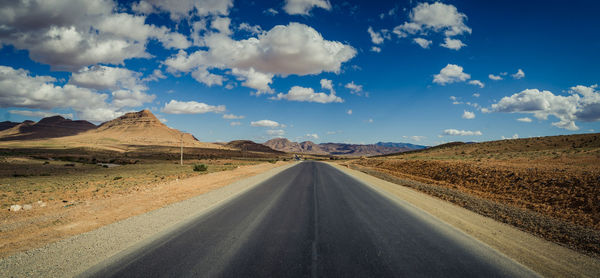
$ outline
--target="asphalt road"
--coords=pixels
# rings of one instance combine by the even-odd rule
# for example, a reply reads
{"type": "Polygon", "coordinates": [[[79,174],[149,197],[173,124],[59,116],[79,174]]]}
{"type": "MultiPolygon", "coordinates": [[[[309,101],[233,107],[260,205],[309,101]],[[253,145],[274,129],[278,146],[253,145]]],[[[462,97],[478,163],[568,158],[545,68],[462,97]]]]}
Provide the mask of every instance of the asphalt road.
{"type": "Polygon", "coordinates": [[[395,202],[355,179],[324,163],[303,162],[282,172],[240,196],[205,214],[174,232],[162,237],[106,266],[84,275],[99,277],[530,277],[536,274],[477,241],[414,207],[395,202]]]}

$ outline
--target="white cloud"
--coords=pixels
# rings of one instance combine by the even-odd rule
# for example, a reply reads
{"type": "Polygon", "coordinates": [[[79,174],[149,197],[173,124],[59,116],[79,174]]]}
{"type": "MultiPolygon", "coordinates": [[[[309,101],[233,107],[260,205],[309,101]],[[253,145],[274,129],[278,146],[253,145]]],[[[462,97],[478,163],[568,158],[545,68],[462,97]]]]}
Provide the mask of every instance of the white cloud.
{"type": "Polygon", "coordinates": [[[154,95],[149,95],[139,91],[118,90],[112,92],[112,106],[118,109],[129,107],[138,107],[146,103],[152,102],[156,96],[154,95]]]}
{"type": "Polygon", "coordinates": [[[373,52],[380,53],[382,51],[380,47],[374,46],[372,46],[370,50],[373,52]]]}
{"type": "Polygon", "coordinates": [[[445,85],[450,83],[459,82],[463,82],[470,79],[470,74],[464,73],[462,67],[457,65],[449,64],[441,70],[439,74],[434,75],[434,79],[433,82],[441,85],[445,85]]]}
{"type": "Polygon", "coordinates": [[[320,82],[321,88],[330,91],[330,93],[335,94],[335,91],[333,87],[333,82],[331,80],[325,79],[321,79],[320,82]]]}
{"type": "Polygon", "coordinates": [[[241,23],[238,27],[239,30],[245,31],[250,33],[254,35],[257,35],[263,32],[262,28],[258,25],[251,25],[247,23],[241,23]]]}
{"type": "Polygon", "coordinates": [[[266,10],[265,9],[264,13],[272,15],[276,15],[280,13],[276,10],[272,8],[270,8],[266,10]]]}
{"type": "Polygon", "coordinates": [[[473,112],[469,112],[471,111],[464,110],[464,114],[463,112],[462,118],[467,119],[474,119],[475,117],[475,113],[473,112]]]}
{"type": "Polygon", "coordinates": [[[521,79],[525,77],[525,74],[522,69],[518,69],[518,71],[516,73],[511,75],[514,79],[521,79]]]}
{"type": "Polygon", "coordinates": [[[230,122],[230,126],[238,126],[242,125],[242,123],[237,121],[232,121],[234,122],[230,122]]]}
{"type": "Polygon", "coordinates": [[[508,139],[518,139],[519,137],[519,135],[517,134],[515,134],[511,137],[507,137],[503,136],[501,137],[503,140],[508,139]]]}
{"type": "Polygon", "coordinates": [[[165,104],[165,105],[161,110],[161,112],[171,114],[202,114],[211,112],[216,113],[223,113],[226,109],[225,105],[214,106],[203,103],[201,103],[194,101],[190,101],[186,102],[182,101],[171,100],[170,102],[165,104]]]}
{"type": "MultiPolygon", "coordinates": [[[[483,88],[485,87],[484,83],[483,83],[479,80],[470,80],[468,83],[472,85],[475,85],[481,87],[479,88],[483,88]]],[[[476,97],[480,96],[479,95],[478,93],[476,97]]],[[[475,94],[472,95],[475,96],[475,94]]]]}
{"type": "Polygon", "coordinates": [[[597,91],[597,85],[587,86],[577,85],[569,90],[570,95],[566,96],[556,95],[549,91],[541,91],[537,89],[528,89],[508,97],[504,97],[498,102],[492,105],[490,109],[486,109],[481,111],[490,112],[521,113],[528,113],[541,120],[545,120],[551,115],[560,120],[551,124],[557,127],[569,130],[579,130],[575,121],[582,121],[591,122],[600,121],[600,92],[597,91]]]}
{"type": "MultiPolygon", "coordinates": [[[[422,35],[427,35],[431,32],[442,32],[446,37],[445,43],[439,45],[457,50],[466,45],[462,41],[450,38],[454,36],[465,34],[470,34],[472,30],[464,22],[467,17],[465,14],[458,12],[455,6],[438,2],[432,4],[426,3],[421,3],[412,9],[409,15],[409,21],[395,27],[392,32],[400,38],[404,38],[419,33],[422,35]]],[[[421,43],[418,44],[425,49],[421,43]]]]}
{"type": "Polygon", "coordinates": [[[275,97],[271,98],[278,101],[283,99],[291,101],[307,102],[326,103],[340,103],[344,101],[340,97],[336,96],[334,92],[327,94],[320,92],[316,94],[312,88],[308,88],[297,86],[293,86],[288,92],[287,94],[280,93],[275,97]]]}
{"type": "Polygon", "coordinates": [[[480,95],[479,93],[474,93],[472,96],[477,98],[481,96],[480,95]]]}
{"type": "Polygon", "coordinates": [[[371,118],[370,118],[365,122],[369,123],[373,123],[375,121],[371,118]]]}
{"type": "Polygon", "coordinates": [[[124,111],[120,110],[121,106],[130,104],[131,102],[122,102],[130,98],[147,97],[153,99],[154,96],[149,96],[144,94],[134,95],[121,95],[117,93],[113,97],[118,107],[107,102],[109,94],[98,93],[93,90],[76,86],[72,84],[67,84],[63,86],[59,86],[55,85],[56,79],[49,76],[30,76],[28,71],[21,69],[16,69],[5,66],[0,66],[0,107],[17,107],[48,110],[56,108],[70,108],[74,110],[78,118],[93,121],[106,121],[122,115],[124,111]]]}
{"type": "Polygon", "coordinates": [[[451,36],[460,35],[466,33],[471,33],[471,28],[465,25],[464,20],[468,17],[464,14],[459,12],[455,6],[449,4],[445,4],[438,2],[432,3],[434,4],[424,3],[419,4],[410,12],[410,19],[412,23],[415,23],[423,27],[439,32],[443,31],[446,36],[451,36]]]}
{"type": "Polygon", "coordinates": [[[230,26],[231,22],[230,18],[226,17],[215,17],[211,23],[211,28],[217,30],[221,33],[226,35],[230,35],[231,31],[230,26]]]}
{"type": "Polygon", "coordinates": [[[431,45],[432,42],[433,41],[422,38],[418,37],[420,38],[414,38],[413,41],[423,48],[426,49],[431,45]]]}
{"type": "Polygon", "coordinates": [[[245,117],[245,116],[230,114],[225,114],[221,117],[224,119],[234,120],[237,119],[244,119],[245,117]]]}
{"type": "Polygon", "coordinates": [[[460,40],[458,39],[453,39],[446,37],[444,43],[440,44],[440,46],[444,47],[449,49],[458,50],[467,45],[460,40]]]}
{"type": "Polygon", "coordinates": [[[151,39],[157,39],[165,48],[188,48],[190,44],[184,35],[172,31],[166,27],[159,27],[145,23],[146,16],[135,15],[124,13],[118,13],[118,9],[113,1],[98,0],[92,1],[78,1],[58,0],[50,2],[39,0],[31,1],[12,1],[10,5],[1,5],[0,10],[0,25],[5,32],[0,32],[0,44],[12,45],[18,49],[28,50],[31,59],[50,65],[53,69],[66,70],[75,70],[85,66],[101,63],[108,64],[121,64],[126,60],[132,58],[148,58],[152,56],[146,52],[146,44],[151,39]]]}
{"type": "Polygon", "coordinates": [[[357,95],[361,95],[363,90],[363,86],[362,85],[358,85],[353,82],[355,81],[351,81],[351,82],[346,84],[345,87],[345,88],[349,89],[351,93],[357,95]]]}
{"type": "Polygon", "coordinates": [[[316,7],[317,8],[321,8],[327,10],[331,10],[331,5],[328,0],[286,0],[283,8],[285,12],[291,15],[309,15],[311,10],[316,7]]]}
{"type": "Polygon", "coordinates": [[[40,111],[20,110],[9,110],[8,112],[11,114],[15,114],[30,117],[38,117],[42,118],[49,117],[57,115],[64,117],[64,118],[73,119],[73,114],[69,113],[65,113],[65,114],[61,113],[57,113],[48,111],[40,111]]]}
{"type": "Polygon", "coordinates": [[[367,30],[371,38],[372,43],[377,44],[382,44],[384,41],[384,37],[379,32],[375,32],[369,25],[368,30],[367,30]]]}
{"type": "Polygon", "coordinates": [[[312,134],[307,134],[304,136],[310,138],[315,139],[319,139],[319,138],[318,134],[314,133],[312,134]]]}
{"type": "Polygon", "coordinates": [[[516,120],[520,122],[524,122],[528,123],[532,122],[532,119],[528,117],[524,117],[523,118],[519,118],[516,120]]]}
{"type": "Polygon", "coordinates": [[[444,130],[442,135],[457,136],[481,136],[483,132],[479,131],[471,131],[463,130],[451,129],[447,129],[445,130],[444,130]]]}
{"type": "Polygon", "coordinates": [[[488,75],[489,79],[497,81],[500,80],[504,79],[500,76],[492,74],[490,74],[488,75]]]}
{"type": "Polygon", "coordinates": [[[278,130],[267,130],[266,133],[271,136],[280,137],[284,135],[285,135],[285,131],[281,129],[276,129],[278,130]]]}
{"type": "Polygon", "coordinates": [[[351,109],[349,109],[345,112],[349,115],[352,115],[353,114],[353,110],[351,109]]]}
{"type": "Polygon", "coordinates": [[[233,5],[233,0],[141,0],[137,5],[137,9],[140,10],[142,5],[144,10],[150,12],[155,12],[159,10],[164,11],[170,14],[170,18],[175,21],[178,21],[184,18],[190,18],[195,15],[201,16],[214,15],[228,15],[230,9],[233,5]],[[148,6],[154,7],[151,10],[148,6]]]}
{"type": "Polygon", "coordinates": [[[146,82],[151,81],[157,81],[160,79],[165,79],[167,78],[162,72],[160,69],[155,69],[150,75],[142,79],[142,81],[146,82]]]}
{"type": "Polygon", "coordinates": [[[256,127],[268,127],[273,128],[283,126],[279,123],[271,120],[258,120],[260,121],[255,121],[251,122],[251,126],[256,127]]]}
{"type": "MultiPolygon", "coordinates": [[[[208,34],[203,39],[208,50],[199,50],[189,54],[183,51],[167,59],[164,63],[167,67],[167,71],[173,73],[198,71],[207,72],[212,69],[232,69],[230,73],[245,80],[244,85],[257,90],[261,93],[271,93],[270,85],[274,76],[286,76],[292,74],[300,75],[317,74],[324,72],[339,73],[341,64],[353,58],[356,54],[356,50],[350,46],[336,41],[327,41],[314,29],[306,25],[298,23],[291,23],[287,25],[277,25],[267,32],[263,32],[256,37],[237,41],[223,34],[208,34]]],[[[200,78],[199,82],[205,82],[200,78]]]]}
{"type": "Polygon", "coordinates": [[[142,82],[140,78],[142,73],[135,72],[125,68],[121,68],[105,66],[92,66],[90,67],[85,67],[72,74],[69,83],[83,87],[101,90],[115,90],[121,88],[137,91],[144,91],[148,89],[142,82]]]}

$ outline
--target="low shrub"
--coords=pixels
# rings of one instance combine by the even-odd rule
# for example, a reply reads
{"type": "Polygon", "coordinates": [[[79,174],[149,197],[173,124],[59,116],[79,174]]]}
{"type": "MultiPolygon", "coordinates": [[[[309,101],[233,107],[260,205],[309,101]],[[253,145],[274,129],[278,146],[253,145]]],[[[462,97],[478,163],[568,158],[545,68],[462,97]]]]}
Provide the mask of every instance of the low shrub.
{"type": "Polygon", "coordinates": [[[193,170],[199,172],[206,171],[208,170],[208,166],[204,164],[196,164],[193,166],[193,170]]]}

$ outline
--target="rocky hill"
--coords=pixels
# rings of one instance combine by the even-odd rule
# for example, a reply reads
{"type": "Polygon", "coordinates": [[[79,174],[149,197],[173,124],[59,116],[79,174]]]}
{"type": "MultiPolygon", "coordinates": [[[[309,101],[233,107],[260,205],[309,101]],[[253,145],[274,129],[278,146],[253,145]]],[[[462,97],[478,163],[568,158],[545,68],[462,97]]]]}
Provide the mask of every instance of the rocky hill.
{"type": "Polygon", "coordinates": [[[225,146],[229,147],[233,149],[238,149],[242,151],[262,152],[273,153],[283,153],[280,151],[278,151],[266,146],[262,144],[259,144],[249,140],[235,140],[225,144],[225,146]]]}
{"type": "Polygon", "coordinates": [[[75,121],[58,116],[55,116],[44,118],[38,122],[26,121],[12,125],[15,123],[9,122],[3,122],[3,126],[8,127],[6,126],[14,125],[11,127],[0,131],[0,141],[23,140],[41,139],[63,137],[79,134],[87,131],[96,129],[97,126],[87,121],[79,120],[75,121]]]}
{"type": "Polygon", "coordinates": [[[275,138],[264,143],[264,145],[276,150],[285,152],[324,155],[362,156],[369,156],[389,154],[425,148],[424,146],[415,145],[404,143],[391,143],[363,144],[326,143],[317,144],[311,141],[299,142],[292,142],[285,138],[275,138]]]}

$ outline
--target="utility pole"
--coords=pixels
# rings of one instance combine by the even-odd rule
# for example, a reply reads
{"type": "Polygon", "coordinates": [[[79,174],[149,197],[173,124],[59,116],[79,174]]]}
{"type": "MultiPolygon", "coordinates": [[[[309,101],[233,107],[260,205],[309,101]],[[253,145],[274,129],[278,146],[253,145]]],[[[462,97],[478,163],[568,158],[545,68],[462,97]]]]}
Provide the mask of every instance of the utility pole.
{"type": "Polygon", "coordinates": [[[181,144],[180,159],[180,163],[182,167],[183,165],[183,131],[181,134],[181,144]]]}

